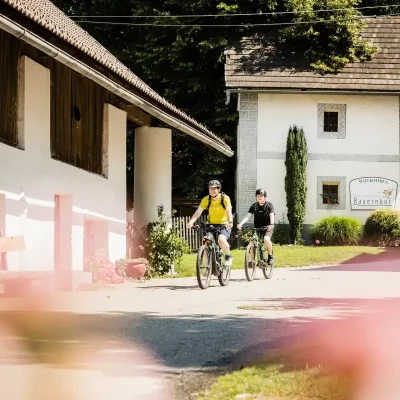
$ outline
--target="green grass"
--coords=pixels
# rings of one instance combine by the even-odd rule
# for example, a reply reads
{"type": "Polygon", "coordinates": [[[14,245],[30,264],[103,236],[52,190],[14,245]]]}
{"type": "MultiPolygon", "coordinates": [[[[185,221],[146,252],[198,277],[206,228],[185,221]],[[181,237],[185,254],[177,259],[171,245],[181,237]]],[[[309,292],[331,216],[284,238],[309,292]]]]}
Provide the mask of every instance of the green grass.
{"type": "MultiPolygon", "coordinates": [[[[369,255],[373,256],[382,253],[384,249],[375,247],[353,246],[321,247],[311,246],[294,246],[290,247],[286,246],[276,246],[274,249],[275,263],[275,267],[281,268],[284,267],[297,267],[313,265],[318,266],[329,265],[341,263],[362,255],[369,255]]],[[[195,276],[196,254],[184,255],[181,265],[176,267],[177,277],[186,277],[195,276]]],[[[245,250],[232,250],[233,260],[233,269],[240,269],[244,268],[244,262],[245,250]]]]}
{"type": "Polygon", "coordinates": [[[283,362],[276,361],[272,362],[270,362],[256,366],[252,366],[220,377],[218,380],[211,388],[200,395],[199,400],[234,400],[238,394],[247,394],[246,399],[251,400],[259,399],[288,400],[300,399],[315,400],[344,400],[349,398],[350,386],[346,379],[334,374],[329,375],[319,367],[296,369],[290,369],[286,368],[283,362]]]}

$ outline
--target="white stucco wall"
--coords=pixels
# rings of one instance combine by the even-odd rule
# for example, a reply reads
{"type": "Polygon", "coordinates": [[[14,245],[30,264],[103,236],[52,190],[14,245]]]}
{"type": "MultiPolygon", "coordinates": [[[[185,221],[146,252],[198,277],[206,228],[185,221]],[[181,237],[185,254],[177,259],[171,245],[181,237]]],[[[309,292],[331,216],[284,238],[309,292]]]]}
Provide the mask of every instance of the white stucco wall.
{"type": "MultiPolygon", "coordinates": [[[[393,96],[291,94],[258,94],[257,146],[257,187],[266,187],[270,200],[275,205],[277,221],[281,218],[281,214],[286,212],[286,196],[284,188],[285,167],[284,162],[286,143],[289,126],[295,124],[304,128],[309,152],[312,156],[308,163],[308,193],[306,223],[309,224],[326,215],[346,215],[355,217],[364,222],[371,211],[359,211],[351,210],[350,203],[349,183],[353,179],[361,177],[384,177],[399,182],[399,99],[393,96]],[[322,139],[317,137],[318,120],[317,115],[318,103],[346,104],[346,139],[322,139]],[[317,176],[346,176],[346,206],[344,210],[339,210],[332,207],[327,210],[317,209],[318,187],[317,189],[317,176]]],[[[396,207],[400,207],[400,198],[396,207]]],[[[245,151],[241,145],[241,152],[245,151]]]]}
{"type": "Polygon", "coordinates": [[[286,142],[289,126],[295,124],[303,127],[308,141],[308,149],[310,153],[370,154],[399,155],[399,99],[395,96],[340,95],[294,94],[258,94],[258,136],[257,151],[286,152],[286,142]],[[317,107],[318,103],[329,104],[346,104],[347,108],[346,115],[346,139],[317,139],[317,107]]]}
{"type": "MultiPolygon", "coordinates": [[[[333,215],[354,217],[364,222],[371,211],[355,210],[351,210],[350,203],[349,183],[353,179],[365,176],[382,176],[399,182],[399,175],[392,163],[375,163],[324,161],[309,161],[307,174],[308,192],[305,224],[311,224],[322,217],[333,215]],[[317,209],[318,188],[317,187],[317,176],[346,176],[346,210],[339,210],[333,207],[327,210],[317,209]]],[[[284,181],[286,172],[284,160],[257,160],[258,179],[257,182],[258,186],[267,188],[269,199],[274,205],[276,214],[276,220],[280,221],[283,212],[287,220],[286,195],[284,185],[284,181]]]]}
{"type": "Polygon", "coordinates": [[[104,129],[108,140],[108,179],[52,159],[50,155],[50,71],[42,66],[23,56],[21,64],[22,69],[21,96],[22,105],[19,117],[20,123],[20,133],[24,136],[25,150],[20,150],[0,143],[0,195],[5,194],[6,236],[25,235],[26,250],[8,254],[8,266],[10,270],[54,270],[54,195],[72,195],[73,210],[72,233],[72,270],[83,270],[83,236],[85,219],[102,221],[98,242],[105,243],[105,248],[97,247],[97,252],[107,254],[112,261],[126,254],[125,226],[126,218],[126,113],[110,105],[105,105],[104,129]]]}
{"type": "Polygon", "coordinates": [[[135,154],[134,158],[135,162],[134,199],[134,217],[136,226],[142,227],[150,222],[154,222],[158,220],[157,210],[157,206],[164,205],[164,213],[171,214],[172,206],[172,130],[167,128],[147,127],[142,127],[135,130],[135,154]]]}

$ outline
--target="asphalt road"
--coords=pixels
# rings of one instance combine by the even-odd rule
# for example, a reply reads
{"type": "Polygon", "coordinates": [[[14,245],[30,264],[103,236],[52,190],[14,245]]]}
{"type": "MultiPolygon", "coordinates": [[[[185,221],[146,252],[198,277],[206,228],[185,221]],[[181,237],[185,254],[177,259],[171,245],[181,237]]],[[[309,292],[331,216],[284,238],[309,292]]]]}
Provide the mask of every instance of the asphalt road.
{"type": "MultiPolygon", "coordinates": [[[[125,338],[124,342],[134,347],[136,368],[154,382],[154,399],[189,399],[206,385],[211,383],[219,373],[234,369],[253,361],[291,340],[305,339],[313,327],[324,322],[334,322],[377,308],[389,299],[400,300],[400,260],[316,268],[276,269],[271,280],[265,280],[260,270],[254,282],[247,282],[243,270],[233,271],[230,285],[221,288],[215,278],[207,290],[199,290],[195,278],[153,280],[145,283],[131,283],[112,290],[63,294],[46,305],[47,309],[63,316],[66,326],[75,326],[75,331],[65,329],[65,337],[77,337],[86,331],[114,338],[125,338]],[[176,388],[171,388],[171,380],[176,388]]],[[[4,310],[17,307],[17,300],[3,299],[0,306],[4,310]]],[[[147,393],[146,398],[153,398],[147,393]]]]}

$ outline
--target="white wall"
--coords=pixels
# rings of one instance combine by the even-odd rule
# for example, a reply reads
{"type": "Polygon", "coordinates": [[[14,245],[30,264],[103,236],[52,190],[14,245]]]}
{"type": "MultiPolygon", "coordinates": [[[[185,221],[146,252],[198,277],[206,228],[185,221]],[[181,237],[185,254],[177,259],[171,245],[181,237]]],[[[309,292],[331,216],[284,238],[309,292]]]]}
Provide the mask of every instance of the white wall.
{"type": "Polygon", "coordinates": [[[399,99],[395,96],[340,95],[294,94],[260,94],[258,106],[258,135],[257,148],[258,152],[263,151],[285,152],[286,148],[286,142],[289,126],[295,124],[303,127],[308,143],[308,149],[310,153],[370,154],[379,155],[399,155],[399,99]],[[317,103],[347,104],[346,119],[346,139],[317,139],[317,103]]]}
{"type": "Polygon", "coordinates": [[[150,222],[154,222],[158,220],[157,210],[157,206],[164,205],[164,213],[171,214],[172,206],[172,130],[167,128],[147,127],[143,127],[135,129],[135,153],[134,157],[135,165],[134,194],[134,211],[135,225],[141,228],[150,222]]]}
{"type": "Polygon", "coordinates": [[[322,159],[308,161],[308,194],[306,219],[305,223],[309,224],[326,215],[346,215],[358,218],[363,223],[371,211],[359,211],[351,210],[350,203],[349,183],[353,179],[360,177],[377,176],[392,179],[399,183],[399,162],[342,161],[323,160],[324,155],[344,155],[399,156],[399,101],[398,97],[382,96],[336,96],[305,94],[303,95],[259,94],[258,108],[257,165],[257,187],[265,187],[269,195],[269,199],[275,206],[277,221],[281,218],[282,213],[286,214],[286,196],[284,186],[285,172],[284,157],[289,126],[295,124],[304,128],[308,144],[309,153],[318,154],[322,159]],[[317,139],[317,103],[335,103],[347,105],[346,131],[346,139],[317,139]],[[346,210],[338,210],[332,207],[328,210],[317,209],[317,199],[318,195],[317,176],[346,176],[346,210]]]}
{"type": "MultiPolygon", "coordinates": [[[[349,184],[352,179],[365,176],[382,176],[399,182],[399,174],[395,167],[394,163],[376,163],[324,161],[309,161],[307,174],[308,192],[305,224],[311,224],[322,217],[331,215],[350,216],[358,219],[363,223],[372,210],[365,211],[351,210],[350,205],[350,201],[349,184]],[[318,188],[317,187],[317,176],[346,176],[346,210],[339,210],[333,207],[328,210],[317,209],[318,188]]],[[[286,195],[284,185],[284,181],[286,172],[284,164],[284,160],[258,160],[257,164],[258,174],[258,186],[267,188],[269,200],[274,204],[277,222],[281,219],[282,213],[286,215],[287,211],[286,206],[286,195]]]]}
{"type": "Polygon", "coordinates": [[[83,228],[85,219],[93,219],[102,221],[108,226],[108,254],[111,260],[124,256],[126,252],[125,228],[126,218],[126,113],[110,105],[106,105],[104,123],[105,134],[108,138],[108,180],[102,177],[52,159],[50,155],[50,71],[42,66],[24,56],[21,63],[22,71],[21,94],[20,99],[23,103],[23,113],[19,115],[20,125],[20,133],[24,136],[25,150],[20,150],[0,143],[0,192],[6,195],[6,236],[25,235],[26,250],[8,254],[9,270],[54,270],[54,195],[72,195],[73,203],[72,252],[72,269],[83,270],[83,228]]]}

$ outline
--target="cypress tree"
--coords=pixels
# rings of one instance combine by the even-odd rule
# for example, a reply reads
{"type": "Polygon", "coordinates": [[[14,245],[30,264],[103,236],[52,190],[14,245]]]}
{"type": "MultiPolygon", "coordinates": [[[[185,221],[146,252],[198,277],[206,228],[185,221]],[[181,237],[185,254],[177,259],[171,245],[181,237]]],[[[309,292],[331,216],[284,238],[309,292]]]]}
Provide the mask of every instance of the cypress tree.
{"type": "Polygon", "coordinates": [[[291,242],[296,244],[302,242],[301,235],[305,217],[307,193],[307,164],[308,158],[307,145],[303,129],[295,125],[290,127],[287,140],[286,157],[285,164],[286,168],[285,187],[286,195],[287,215],[290,227],[290,236],[291,242]]]}

